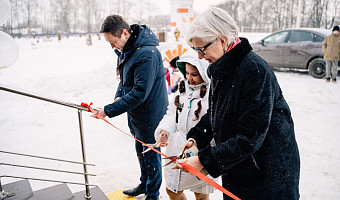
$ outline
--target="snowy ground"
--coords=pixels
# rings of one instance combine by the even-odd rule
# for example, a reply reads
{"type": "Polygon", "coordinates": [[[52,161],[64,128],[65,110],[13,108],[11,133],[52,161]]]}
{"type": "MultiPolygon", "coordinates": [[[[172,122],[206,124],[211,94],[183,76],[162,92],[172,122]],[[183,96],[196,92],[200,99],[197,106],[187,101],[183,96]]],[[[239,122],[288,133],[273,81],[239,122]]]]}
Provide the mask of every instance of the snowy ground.
{"type": "MultiPolygon", "coordinates": [[[[109,103],[113,100],[117,82],[115,75],[115,62],[116,58],[111,48],[103,39],[99,41],[97,37],[93,37],[93,46],[86,46],[85,37],[81,38],[63,38],[59,43],[54,37],[52,42],[40,42],[37,48],[31,48],[31,40],[23,39],[17,40],[20,50],[20,55],[17,62],[9,68],[0,70],[0,85],[19,90],[78,104],[82,102],[93,102],[95,107],[101,107],[109,103]]],[[[291,108],[295,125],[296,134],[301,156],[301,173],[300,186],[301,200],[314,200],[324,199],[335,200],[340,198],[340,84],[327,83],[323,80],[313,78],[306,73],[286,72],[275,71],[286,99],[291,108]]],[[[70,108],[2,91],[0,91],[0,150],[72,160],[81,161],[81,154],[77,111],[70,108]]],[[[90,183],[99,185],[102,190],[106,193],[120,189],[134,187],[139,183],[139,169],[135,153],[133,140],[102,121],[90,117],[89,113],[83,112],[83,116],[87,161],[97,165],[93,167],[89,167],[88,171],[98,175],[90,178],[90,183]]],[[[77,182],[83,182],[83,176],[72,175],[18,168],[0,165],[0,174],[53,179],[77,182]]],[[[22,157],[0,153],[0,162],[69,170],[74,171],[82,171],[82,166],[22,157]]],[[[126,114],[108,120],[128,133],[126,114]]],[[[33,189],[37,190],[55,184],[31,181],[33,189]]],[[[248,37],[250,41],[255,42],[265,34],[240,34],[248,37]]],[[[161,51],[175,47],[175,43],[161,43],[161,51]]],[[[161,190],[161,199],[168,199],[163,183],[161,190]]],[[[211,195],[211,199],[221,199],[221,193],[217,191],[211,195]]],[[[73,192],[80,191],[84,187],[70,185],[73,192]]],[[[0,180],[3,184],[14,181],[14,179],[4,178],[0,180]]],[[[193,199],[193,195],[187,192],[189,199],[193,199]]]]}

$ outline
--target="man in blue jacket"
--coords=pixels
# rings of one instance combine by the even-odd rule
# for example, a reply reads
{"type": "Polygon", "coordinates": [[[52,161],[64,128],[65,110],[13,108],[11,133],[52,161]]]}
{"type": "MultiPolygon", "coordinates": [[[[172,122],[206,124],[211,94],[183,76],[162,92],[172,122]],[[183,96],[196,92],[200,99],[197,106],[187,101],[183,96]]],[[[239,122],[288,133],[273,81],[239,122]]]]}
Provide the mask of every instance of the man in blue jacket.
{"type": "MultiPolygon", "coordinates": [[[[114,102],[105,106],[103,109],[99,110],[99,114],[105,117],[115,117],[127,111],[128,117],[128,124],[131,132],[134,137],[148,144],[155,143],[154,132],[160,121],[166,112],[168,101],[163,64],[160,52],[156,47],[159,43],[157,37],[147,26],[134,24],[130,26],[120,15],[111,15],[106,18],[101,28],[100,32],[104,34],[105,40],[109,42],[118,56],[120,81],[116,94],[114,102]]],[[[158,199],[160,186],[162,181],[161,162],[160,155],[152,151],[142,154],[146,147],[136,141],[135,146],[141,170],[140,184],[135,188],[123,191],[124,194],[131,196],[137,196],[141,194],[146,194],[148,199],[152,200],[158,199]]]]}

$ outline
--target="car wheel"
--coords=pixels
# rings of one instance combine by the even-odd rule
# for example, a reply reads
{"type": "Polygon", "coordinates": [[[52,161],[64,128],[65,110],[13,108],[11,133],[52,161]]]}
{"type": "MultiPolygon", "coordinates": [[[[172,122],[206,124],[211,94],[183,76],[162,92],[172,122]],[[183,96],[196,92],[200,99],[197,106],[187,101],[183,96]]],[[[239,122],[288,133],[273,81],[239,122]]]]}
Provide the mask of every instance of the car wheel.
{"type": "Polygon", "coordinates": [[[317,58],[313,60],[309,63],[308,70],[309,74],[315,78],[321,78],[325,77],[326,73],[325,66],[326,65],[325,61],[321,58],[317,58]]]}

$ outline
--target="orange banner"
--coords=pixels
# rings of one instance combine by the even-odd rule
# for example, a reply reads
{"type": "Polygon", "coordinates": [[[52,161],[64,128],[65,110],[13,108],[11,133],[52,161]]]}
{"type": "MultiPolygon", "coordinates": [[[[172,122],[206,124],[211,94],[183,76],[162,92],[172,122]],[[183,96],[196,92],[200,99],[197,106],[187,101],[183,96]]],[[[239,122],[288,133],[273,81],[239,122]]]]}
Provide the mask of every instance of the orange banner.
{"type": "Polygon", "coordinates": [[[188,13],[189,9],[187,8],[178,8],[177,11],[177,13],[188,13]]]}

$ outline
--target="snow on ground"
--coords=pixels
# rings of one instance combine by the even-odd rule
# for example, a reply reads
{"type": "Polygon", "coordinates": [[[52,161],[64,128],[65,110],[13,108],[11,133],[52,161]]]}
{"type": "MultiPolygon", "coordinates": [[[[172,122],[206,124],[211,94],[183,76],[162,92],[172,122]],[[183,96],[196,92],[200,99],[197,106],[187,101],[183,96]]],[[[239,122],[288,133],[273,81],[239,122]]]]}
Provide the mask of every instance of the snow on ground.
{"type": "MultiPolygon", "coordinates": [[[[115,91],[118,82],[115,75],[116,58],[108,43],[93,36],[93,46],[87,46],[84,37],[70,38],[64,38],[58,42],[54,37],[52,42],[43,42],[41,39],[36,48],[32,48],[30,39],[23,39],[17,40],[20,50],[19,58],[14,65],[6,69],[0,69],[0,85],[19,90],[76,104],[93,102],[95,107],[101,107],[113,101],[115,91]]],[[[296,136],[300,151],[301,161],[301,172],[300,187],[301,199],[308,200],[331,199],[340,199],[340,146],[340,84],[327,83],[323,80],[313,78],[305,73],[275,71],[285,97],[290,106],[295,124],[296,136]]],[[[0,90],[0,151],[8,151],[71,160],[82,161],[77,111],[74,109],[6,92],[0,90]]],[[[102,121],[90,117],[90,113],[82,112],[83,117],[87,162],[97,165],[93,167],[88,167],[88,171],[98,175],[90,178],[90,183],[98,185],[106,193],[120,189],[134,187],[139,183],[139,168],[134,149],[134,141],[130,138],[102,121]]],[[[75,182],[83,182],[83,177],[78,175],[65,174],[0,165],[0,175],[7,175],[54,179],[75,182]]],[[[0,162],[76,171],[82,171],[82,166],[68,164],[0,153],[0,162]]],[[[128,133],[126,114],[116,117],[108,120],[124,131],[128,133]]],[[[252,42],[256,42],[266,34],[258,34],[240,33],[252,42]]],[[[56,184],[42,182],[30,181],[34,190],[40,189],[56,184]]],[[[165,51],[179,43],[161,43],[160,50],[165,51]]],[[[222,199],[221,193],[217,191],[211,195],[211,199],[222,199]]],[[[161,199],[168,199],[163,183],[161,190],[161,199]]],[[[73,192],[83,190],[82,186],[69,185],[73,192]]],[[[16,180],[3,177],[0,181],[5,184],[16,180]]],[[[190,200],[194,198],[190,192],[186,192],[190,200]]]]}

